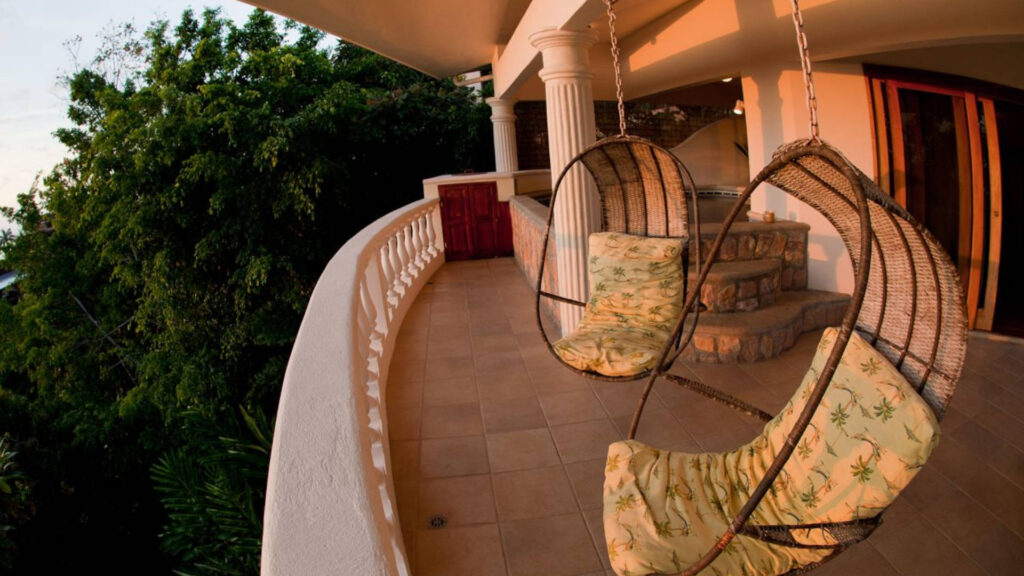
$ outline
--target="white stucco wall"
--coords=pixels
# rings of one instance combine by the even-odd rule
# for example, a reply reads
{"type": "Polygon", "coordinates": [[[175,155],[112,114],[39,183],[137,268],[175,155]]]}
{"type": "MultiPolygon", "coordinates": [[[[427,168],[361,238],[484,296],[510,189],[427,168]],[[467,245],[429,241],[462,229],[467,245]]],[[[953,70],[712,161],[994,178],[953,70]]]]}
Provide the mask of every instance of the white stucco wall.
{"type": "MultiPolygon", "coordinates": [[[[809,136],[808,118],[805,90],[799,64],[787,62],[759,67],[744,74],[743,85],[749,151],[750,173],[753,178],[769,161],[774,151],[782,144],[809,136]]],[[[819,127],[822,139],[841,150],[848,159],[870,177],[874,176],[873,138],[871,131],[871,111],[868,88],[860,64],[814,64],[813,74],[818,104],[819,127]]],[[[813,289],[846,292],[853,292],[852,266],[845,247],[834,228],[814,209],[773,186],[763,185],[751,199],[752,212],[774,211],[777,217],[801,221],[811,226],[808,239],[808,286],[813,289]]]]}

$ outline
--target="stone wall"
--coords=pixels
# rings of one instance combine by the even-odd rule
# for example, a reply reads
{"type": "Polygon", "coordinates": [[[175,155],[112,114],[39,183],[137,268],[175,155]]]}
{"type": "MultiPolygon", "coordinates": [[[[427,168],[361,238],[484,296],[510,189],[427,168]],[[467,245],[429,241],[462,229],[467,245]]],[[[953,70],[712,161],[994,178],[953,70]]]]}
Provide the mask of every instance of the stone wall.
{"type": "MultiPolygon", "coordinates": [[[[808,225],[791,221],[778,221],[771,224],[756,222],[735,222],[721,247],[717,261],[728,262],[759,260],[770,258],[778,259],[781,264],[779,286],[784,291],[807,289],[807,260],[806,262],[808,225]]],[[[702,224],[701,231],[702,254],[705,258],[710,251],[711,245],[721,228],[719,223],[702,224]]],[[[691,249],[691,261],[696,256],[691,249]]]]}
{"type": "MultiPolygon", "coordinates": [[[[626,103],[627,133],[642,137],[666,148],[671,148],[681,143],[698,130],[720,119],[731,116],[731,109],[699,106],[685,106],[626,103]]],[[[520,170],[550,168],[547,133],[546,106],[545,101],[520,101],[515,104],[517,151],[520,170]]],[[[599,139],[606,136],[619,134],[617,104],[613,101],[595,101],[595,117],[599,139]]]]}
{"type": "MultiPolygon", "coordinates": [[[[514,196],[509,201],[513,236],[514,255],[517,264],[530,283],[535,288],[540,268],[542,250],[549,212],[548,207],[527,196],[514,196]]],[[[548,254],[544,277],[543,290],[554,293],[557,285],[557,268],[554,264],[556,247],[553,242],[548,245],[548,254]]],[[[557,320],[557,307],[551,299],[545,298],[541,300],[543,308],[551,318],[557,320]]]]}

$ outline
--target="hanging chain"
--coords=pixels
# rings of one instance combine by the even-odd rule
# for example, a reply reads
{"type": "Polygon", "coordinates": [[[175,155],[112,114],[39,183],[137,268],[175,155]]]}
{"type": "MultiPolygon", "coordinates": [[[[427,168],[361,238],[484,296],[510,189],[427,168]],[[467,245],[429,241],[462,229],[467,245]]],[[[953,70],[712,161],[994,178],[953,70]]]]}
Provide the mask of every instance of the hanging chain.
{"type": "Polygon", "coordinates": [[[604,0],[607,10],[610,33],[611,50],[613,61],[620,132],[620,136],[626,136],[626,120],[622,86],[622,82],[620,66],[620,54],[615,29],[616,16],[611,5],[617,0],[604,0]]]}
{"type": "Polygon", "coordinates": [[[802,13],[799,7],[798,0],[791,0],[793,11],[793,18],[800,55],[808,108],[811,139],[816,142],[820,142],[817,111],[817,102],[815,94],[810,60],[802,13]]]}

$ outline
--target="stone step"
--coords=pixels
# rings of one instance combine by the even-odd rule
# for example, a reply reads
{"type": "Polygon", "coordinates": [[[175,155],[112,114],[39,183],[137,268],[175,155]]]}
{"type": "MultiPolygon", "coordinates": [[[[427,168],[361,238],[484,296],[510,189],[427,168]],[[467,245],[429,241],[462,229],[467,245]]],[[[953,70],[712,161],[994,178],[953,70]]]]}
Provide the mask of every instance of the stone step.
{"type": "MultiPolygon", "coordinates": [[[[781,286],[781,261],[773,258],[762,260],[718,262],[713,264],[701,289],[701,301],[707,308],[706,312],[716,313],[745,312],[767,307],[774,303],[781,286]]],[[[696,280],[696,272],[692,268],[689,275],[692,282],[696,280]]]]}
{"type": "MultiPolygon", "coordinates": [[[[781,262],[780,285],[782,290],[801,290],[807,288],[807,236],[809,229],[808,224],[784,220],[779,220],[773,223],[755,222],[734,222],[722,245],[716,262],[729,262],[773,259],[781,262]]],[[[712,243],[722,228],[722,223],[703,223],[701,227],[701,247],[702,257],[706,258],[712,243]]],[[[690,249],[691,262],[696,257],[695,250],[690,249]]]]}
{"type": "Polygon", "coordinates": [[[849,295],[830,292],[806,290],[779,293],[773,306],[745,313],[723,314],[701,314],[693,340],[681,356],[686,360],[715,363],[751,362],[774,357],[793,346],[797,338],[801,333],[840,323],[850,300],[849,295]]]}

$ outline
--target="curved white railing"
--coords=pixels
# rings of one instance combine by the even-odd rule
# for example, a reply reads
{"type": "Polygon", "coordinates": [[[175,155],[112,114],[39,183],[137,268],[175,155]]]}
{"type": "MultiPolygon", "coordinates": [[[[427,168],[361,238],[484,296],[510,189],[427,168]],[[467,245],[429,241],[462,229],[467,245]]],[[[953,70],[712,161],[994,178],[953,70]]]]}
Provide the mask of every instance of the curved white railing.
{"type": "Polygon", "coordinates": [[[406,576],[409,570],[397,516],[388,450],[386,413],[383,408],[388,367],[399,327],[414,298],[444,260],[437,199],[418,201],[382,217],[349,240],[330,261],[315,287],[295,342],[284,379],[272,449],[265,511],[261,571],[264,576],[343,574],[406,576]]]}

